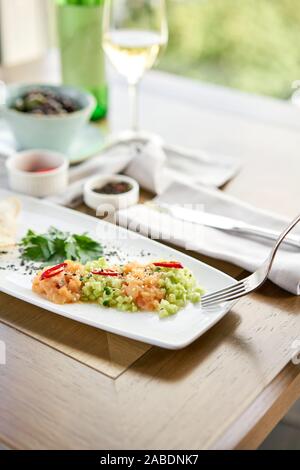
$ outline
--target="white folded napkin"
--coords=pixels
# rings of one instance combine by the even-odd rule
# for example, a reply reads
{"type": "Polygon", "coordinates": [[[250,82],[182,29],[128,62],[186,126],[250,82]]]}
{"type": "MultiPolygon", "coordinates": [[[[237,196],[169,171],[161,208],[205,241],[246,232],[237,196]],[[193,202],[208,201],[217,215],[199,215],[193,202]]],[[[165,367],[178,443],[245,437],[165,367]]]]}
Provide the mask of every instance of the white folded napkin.
{"type": "MultiPolygon", "coordinates": [[[[224,231],[177,220],[170,216],[154,210],[146,205],[138,205],[119,212],[119,223],[148,236],[159,237],[179,246],[197,251],[206,255],[228,261],[252,272],[257,269],[270,253],[273,242],[260,238],[251,238],[244,235],[224,231]]],[[[199,205],[207,212],[226,216],[258,226],[275,230],[279,232],[288,224],[289,220],[272,213],[258,209],[248,204],[242,202],[218,190],[204,187],[200,188],[195,186],[190,187],[176,183],[171,185],[163,194],[154,199],[155,202],[165,202],[183,205],[199,205]]],[[[300,251],[286,245],[282,245],[277,254],[269,277],[276,284],[293,294],[300,295],[300,251]]],[[[294,232],[300,234],[300,228],[296,227],[294,232]]]]}
{"type": "Polygon", "coordinates": [[[154,139],[147,142],[135,141],[114,145],[109,147],[98,155],[77,166],[70,169],[70,183],[68,189],[64,194],[49,198],[54,202],[74,207],[79,201],[82,194],[84,184],[88,177],[93,176],[98,173],[107,174],[122,172],[136,179],[142,187],[156,194],[161,194],[173,181],[177,181],[195,185],[223,186],[239,170],[239,163],[233,158],[222,155],[209,155],[203,152],[190,151],[175,147],[167,146],[154,139]]]}
{"type": "MultiPolygon", "coordinates": [[[[236,159],[226,156],[208,154],[203,151],[193,150],[165,144],[159,136],[142,134],[138,140],[132,139],[128,142],[118,143],[111,141],[101,153],[70,169],[70,183],[65,193],[47,198],[59,204],[75,207],[82,201],[83,186],[86,180],[97,173],[108,174],[123,172],[137,180],[142,187],[156,194],[160,194],[173,181],[179,181],[188,184],[202,184],[220,187],[233,177],[239,169],[239,163],[236,159]]],[[[16,151],[16,143],[10,130],[4,121],[0,118],[0,186],[7,186],[7,180],[3,177],[5,159],[16,151]]]]}

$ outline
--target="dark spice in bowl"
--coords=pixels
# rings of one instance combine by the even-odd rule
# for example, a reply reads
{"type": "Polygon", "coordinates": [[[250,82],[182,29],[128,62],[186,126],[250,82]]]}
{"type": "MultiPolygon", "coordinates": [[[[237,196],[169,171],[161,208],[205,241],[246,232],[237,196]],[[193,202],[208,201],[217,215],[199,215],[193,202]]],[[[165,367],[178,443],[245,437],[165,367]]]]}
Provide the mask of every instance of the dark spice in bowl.
{"type": "Polygon", "coordinates": [[[21,112],[42,115],[58,115],[71,113],[79,110],[80,106],[72,99],[68,97],[50,90],[37,88],[26,92],[15,100],[11,107],[11,108],[21,112]]]}
{"type": "Polygon", "coordinates": [[[116,195],[128,192],[132,189],[132,185],[124,181],[111,181],[113,182],[109,182],[98,188],[93,188],[93,191],[99,194],[116,195]]]}

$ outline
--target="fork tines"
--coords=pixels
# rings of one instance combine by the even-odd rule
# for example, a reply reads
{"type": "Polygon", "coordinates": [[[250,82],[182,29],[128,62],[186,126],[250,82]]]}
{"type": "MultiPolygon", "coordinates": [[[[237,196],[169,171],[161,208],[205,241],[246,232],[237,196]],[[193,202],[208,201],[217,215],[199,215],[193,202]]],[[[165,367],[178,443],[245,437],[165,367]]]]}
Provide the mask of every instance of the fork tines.
{"type": "Polygon", "coordinates": [[[201,307],[211,306],[217,304],[234,300],[240,297],[247,292],[247,284],[244,279],[232,285],[215,292],[208,294],[204,295],[201,300],[201,307]]]}

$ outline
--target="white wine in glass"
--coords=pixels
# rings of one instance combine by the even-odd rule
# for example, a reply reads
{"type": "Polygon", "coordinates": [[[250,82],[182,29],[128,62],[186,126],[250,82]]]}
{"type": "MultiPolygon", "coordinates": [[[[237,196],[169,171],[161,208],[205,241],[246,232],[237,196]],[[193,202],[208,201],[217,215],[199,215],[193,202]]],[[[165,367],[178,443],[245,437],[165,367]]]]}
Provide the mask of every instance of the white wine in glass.
{"type": "Polygon", "coordinates": [[[150,69],[156,61],[161,49],[167,44],[168,34],[165,5],[165,0],[106,0],[104,9],[103,40],[103,48],[109,59],[117,71],[126,78],[129,86],[132,113],[131,118],[131,126],[133,131],[138,130],[137,95],[137,87],[146,70],[150,69]]]}

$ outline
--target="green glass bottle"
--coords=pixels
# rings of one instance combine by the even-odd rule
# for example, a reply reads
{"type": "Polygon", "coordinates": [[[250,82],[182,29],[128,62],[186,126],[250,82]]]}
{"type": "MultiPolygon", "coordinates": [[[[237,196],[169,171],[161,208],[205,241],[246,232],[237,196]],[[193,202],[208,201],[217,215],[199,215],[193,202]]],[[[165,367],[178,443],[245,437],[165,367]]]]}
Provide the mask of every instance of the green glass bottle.
{"type": "Polygon", "coordinates": [[[92,116],[92,120],[97,120],[106,116],[108,108],[108,89],[105,72],[104,52],[101,46],[102,42],[102,20],[104,0],[56,0],[57,8],[57,14],[58,36],[61,60],[62,76],[64,84],[78,86],[86,89],[94,95],[97,101],[97,105],[92,116]]]}

